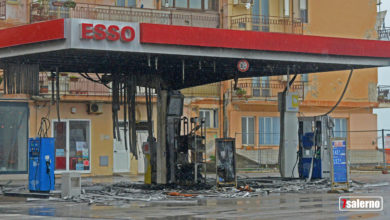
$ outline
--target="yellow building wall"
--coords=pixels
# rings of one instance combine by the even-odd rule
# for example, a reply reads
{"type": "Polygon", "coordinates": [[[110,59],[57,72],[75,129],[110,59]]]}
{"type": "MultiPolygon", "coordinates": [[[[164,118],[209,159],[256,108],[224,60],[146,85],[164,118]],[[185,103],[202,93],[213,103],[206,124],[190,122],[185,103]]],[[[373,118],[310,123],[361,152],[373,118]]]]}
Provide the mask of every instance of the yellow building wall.
{"type": "MultiPolygon", "coordinates": [[[[337,101],[341,95],[345,87],[350,71],[334,71],[336,72],[319,73],[309,74],[309,83],[305,87],[305,101],[317,100],[328,101],[337,101]]],[[[368,103],[369,102],[376,102],[376,88],[378,80],[377,68],[372,68],[370,69],[364,69],[354,70],[348,87],[344,96],[343,101],[358,102],[368,103]]]]}
{"type": "Polygon", "coordinates": [[[27,24],[29,21],[29,3],[28,5],[29,0],[21,0],[17,1],[7,1],[6,6],[6,20],[0,19],[0,29],[2,29],[20,25],[27,24]]]}
{"type": "MultiPolygon", "coordinates": [[[[86,119],[90,120],[90,130],[91,138],[90,136],[91,151],[90,153],[91,175],[112,175],[113,159],[113,143],[112,134],[111,111],[111,105],[105,104],[103,106],[103,114],[96,115],[87,113],[87,107],[86,103],[60,103],[60,119],[86,119]],[[99,166],[99,156],[108,156],[109,160],[107,168],[99,166]],[[71,107],[75,107],[77,110],[76,114],[71,114],[71,107]]],[[[50,121],[57,120],[57,114],[55,105],[51,105],[48,101],[45,108],[43,103],[40,103],[38,108],[34,103],[30,103],[30,132],[29,136],[33,137],[37,136],[40,124],[41,117],[46,117],[50,119],[50,121]],[[50,107],[50,113],[48,113],[50,107]]],[[[52,124],[48,135],[52,138],[52,124]]]]}
{"type": "Polygon", "coordinates": [[[308,0],[308,5],[309,9],[308,14],[309,23],[305,27],[305,34],[312,35],[338,37],[353,38],[376,39],[376,33],[375,28],[377,9],[376,4],[377,0],[328,0],[324,1],[312,0],[308,0]]]}
{"type": "MultiPolygon", "coordinates": [[[[375,25],[376,21],[376,0],[332,0],[328,1],[308,0],[308,24],[304,24],[304,34],[309,35],[366,39],[376,39],[375,25]]],[[[372,113],[372,108],[377,105],[377,101],[376,96],[377,92],[376,87],[378,81],[377,72],[377,68],[354,70],[349,86],[341,104],[330,116],[337,118],[347,118],[348,130],[377,130],[376,115],[372,113]]],[[[330,110],[342,94],[350,71],[337,71],[333,72],[309,74],[308,78],[309,82],[305,84],[304,100],[301,104],[300,111],[298,116],[314,116],[323,114],[330,110]]],[[[248,146],[242,146],[241,134],[242,130],[241,125],[241,117],[248,116],[255,117],[255,133],[258,133],[258,117],[279,117],[277,106],[277,101],[270,102],[262,101],[254,101],[249,99],[248,101],[242,100],[238,101],[234,101],[230,104],[228,109],[229,127],[229,135],[236,138],[237,147],[244,148],[248,146]]],[[[375,140],[377,136],[376,132],[362,134],[358,133],[350,133],[349,138],[350,147],[354,149],[375,149],[377,145],[375,140]]],[[[270,1],[270,16],[283,16],[280,1],[270,1]]],[[[270,77],[271,83],[277,83],[281,77],[270,77]]],[[[258,146],[258,137],[255,135],[255,147],[258,146]]],[[[225,83],[225,89],[230,89],[230,83],[225,83]]],[[[238,13],[242,11],[232,11],[232,16],[238,13]]],[[[302,78],[298,76],[297,81],[302,78]]],[[[232,10],[236,9],[232,6],[232,10]]]]}
{"type": "MultiPolygon", "coordinates": [[[[87,114],[87,103],[76,103],[60,102],[60,116],[61,120],[74,119],[90,120],[91,147],[90,158],[90,173],[84,175],[86,176],[105,175],[113,175],[113,136],[112,132],[113,128],[111,110],[112,112],[111,105],[107,103],[103,104],[103,114],[87,114]],[[108,156],[108,166],[99,166],[99,156],[108,156]],[[71,114],[71,108],[76,107],[76,114],[71,114]]],[[[57,113],[55,105],[51,105],[50,102],[35,102],[30,102],[29,106],[30,110],[29,129],[29,137],[36,137],[40,126],[41,118],[46,116],[52,123],[52,120],[57,121],[57,113]]],[[[137,110],[137,121],[146,121],[146,107],[143,103],[138,103],[137,110]]],[[[138,162],[134,157],[130,156],[130,174],[138,174],[138,162]]],[[[155,123],[156,121],[156,110],[154,105],[153,116],[155,123]]],[[[48,136],[52,137],[52,124],[51,122],[51,127],[48,132],[48,136]]],[[[119,111],[119,120],[123,120],[123,112],[119,111]]],[[[153,128],[156,132],[156,127],[153,128]]]]}

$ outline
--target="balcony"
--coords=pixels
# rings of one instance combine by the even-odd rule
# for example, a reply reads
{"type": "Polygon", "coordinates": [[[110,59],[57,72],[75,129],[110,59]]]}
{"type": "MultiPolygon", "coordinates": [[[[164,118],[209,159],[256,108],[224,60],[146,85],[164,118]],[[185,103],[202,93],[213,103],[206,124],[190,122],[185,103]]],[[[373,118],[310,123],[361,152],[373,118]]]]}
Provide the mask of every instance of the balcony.
{"type": "MultiPolygon", "coordinates": [[[[93,96],[108,97],[112,95],[112,92],[110,88],[111,84],[110,83],[106,86],[102,84],[94,82],[90,80],[84,78],[78,75],[72,75],[64,74],[59,77],[59,89],[60,95],[65,96],[93,96]]],[[[40,89],[39,94],[42,96],[51,96],[52,92],[52,78],[45,74],[41,74],[39,77],[39,81],[40,89]]],[[[137,86],[136,91],[136,96],[145,96],[145,88],[137,86]]],[[[97,76],[91,76],[92,79],[97,80],[97,76]]],[[[153,95],[156,95],[154,88],[152,91],[153,95]]],[[[55,82],[54,84],[54,88],[56,91],[55,82]]]]}
{"type": "Polygon", "coordinates": [[[378,30],[377,29],[378,36],[378,40],[385,40],[390,41],[390,27],[385,27],[383,28],[382,28],[378,30]]]}
{"type": "Polygon", "coordinates": [[[86,19],[107,20],[129,22],[151,23],[158,24],[176,25],[202,27],[219,28],[219,14],[216,12],[196,12],[180,10],[162,10],[146,9],[125,7],[105,5],[79,3],[78,2],[74,8],[70,8],[62,6],[55,6],[51,4],[42,4],[32,3],[30,6],[31,14],[30,23],[48,20],[63,18],[79,18],[86,19]]]}
{"type": "MultiPolygon", "coordinates": [[[[234,86],[232,81],[231,90],[231,95],[232,99],[237,101],[242,100],[249,101],[253,100],[254,101],[277,101],[279,92],[283,92],[286,86],[286,82],[277,80],[273,81],[259,82],[255,82],[250,79],[239,80],[237,86],[238,90],[234,90],[234,86]]],[[[304,100],[304,82],[297,81],[296,80],[290,88],[290,92],[297,92],[299,96],[300,100],[304,100]]]]}
{"type": "Polygon", "coordinates": [[[303,34],[303,22],[299,19],[295,19],[287,17],[260,16],[246,15],[239,15],[237,16],[232,16],[230,19],[230,29],[239,30],[249,30],[253,31],[272,32],[282,33],[299,34],[303,34]]]}
{"type": "Polygon", "coordinates": [[[211,83],[213,84],[202,85],[204,86],[199,86],[183,89],[181,91],[184,96],[185,94],[185,97],[202,97],[202,98],[206,97],[219,98],[221,94],[221,88],[220,83],[211,83]]]}
{"type": "Polygon", "coordinates": [[[378,86],[378,99],[379,107],[390,107],[390,86],[386,86],[380,85],[382,86],[378,86]]]}

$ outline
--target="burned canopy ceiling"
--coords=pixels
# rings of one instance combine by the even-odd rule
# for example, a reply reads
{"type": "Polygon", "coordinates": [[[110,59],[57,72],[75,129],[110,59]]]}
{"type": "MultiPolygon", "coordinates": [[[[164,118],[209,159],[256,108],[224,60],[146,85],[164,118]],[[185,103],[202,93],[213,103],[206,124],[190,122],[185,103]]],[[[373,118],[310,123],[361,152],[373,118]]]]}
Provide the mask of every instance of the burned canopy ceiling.
{"type": "Polygon", "coordinates": [[[192,27],[132,23],[78,19],[61,19],[6,29],[0,31],[0,64],[3,68],[9,63],[39,64],[40,71],[53,71],[57,66],[60,72],[136,74],[144,78],[142,83],[147,84],[154,78],[162,78],[170,89],[178,89],[235,78],[272,75],[281,75],[299,73],[309,73],[386,66],[390,65],[390,42],[295,35],[192,27]]]}

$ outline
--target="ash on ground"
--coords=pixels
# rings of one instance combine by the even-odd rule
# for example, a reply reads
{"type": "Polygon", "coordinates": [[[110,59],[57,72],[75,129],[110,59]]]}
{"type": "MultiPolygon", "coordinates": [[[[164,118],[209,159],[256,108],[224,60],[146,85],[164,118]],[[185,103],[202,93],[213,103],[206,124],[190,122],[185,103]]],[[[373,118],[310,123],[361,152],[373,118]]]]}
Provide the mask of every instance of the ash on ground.
{"type": "MultiPolygon", "coordinates": [[[[331,184],[329,180],[322,179],[309,181],[298,179],[286,179],[274,177],[267,178],[240,178],[238,181],[238,187],[215,187],[215,179],[208,179],[207,184],[202,184],[191,186],[167,185],[147,185],[140,183],[133,183],[123,182],[107,185],[84,185],[82,188],[82,194],[78,197],[65,199],[77,202],[86,202],[90,204],[117,205],[134,201],[155,202],[160,201],[185,202],[196,201],[200,199],[215,198],[221,199],[226,198],[236,198],[255,197],[261,195],[265,196],[270,194],[291,193],[328,193],[331,189],[331,184]]],[[[389,183],[370,184],[366,184],[354,181],[351,181],[351,186],[349,192],[356,191],[366,191],[371,187],[387,185],[389,183]]]]}
{"type": "MultiPolygon", "coordinates": [[[[249,177],[238,179],[238,187],[233,186],[227,187],[215,187],[215,179],[207,179],[207,184],[200,184],[189,186],[181,186],[172,184],[164,185],[146,185],[141,182],[136,182],[124,181],[112,184],[104,183],[90,183],[82,185],[82,191],[80,196],[67,198],[60,198],[59,193],[52,193],[48,199],[59,202],[63,201],[101,205],[118,206],[127,204],[134,201],[141,202],[158,202],[162,201],[175,203],[176,202],[192,204],[200,201],[204,199],[214,198],[218,199],[239,198],[262,196],[266,196],[271,194],[292,193],[328,193],[331,189],[331,184],[329,180],[324,179],[307,181],[303,179],[272,177],[264,177],[258,178],[249,177]]],[[[389,185],[389,182],[370,184],[354,181],[350,181],[350,192],[366,192],[375,187],[389,185]]],[[[28,192],[25,186],[10,186],[6,185],[0,185],[0,195],[9,192],[28,192]]],[[[32,198],[26,200],[31,201],[48,200],[46,199],[40,199],[32,198]]],[[[61,188],[58,185],[57,189],[61,188]]]]}

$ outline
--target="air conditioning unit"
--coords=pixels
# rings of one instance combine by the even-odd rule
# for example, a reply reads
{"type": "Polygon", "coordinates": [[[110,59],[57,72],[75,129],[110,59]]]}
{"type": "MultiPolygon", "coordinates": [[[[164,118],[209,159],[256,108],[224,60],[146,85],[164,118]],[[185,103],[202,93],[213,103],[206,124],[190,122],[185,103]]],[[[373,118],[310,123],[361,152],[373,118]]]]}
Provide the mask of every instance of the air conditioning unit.
{"type": "Polygon", "coordinates": [[[88,103],[87,106],[87,110],[88,114],[102,114],[103,112],[103,103],[88,103]]]}

